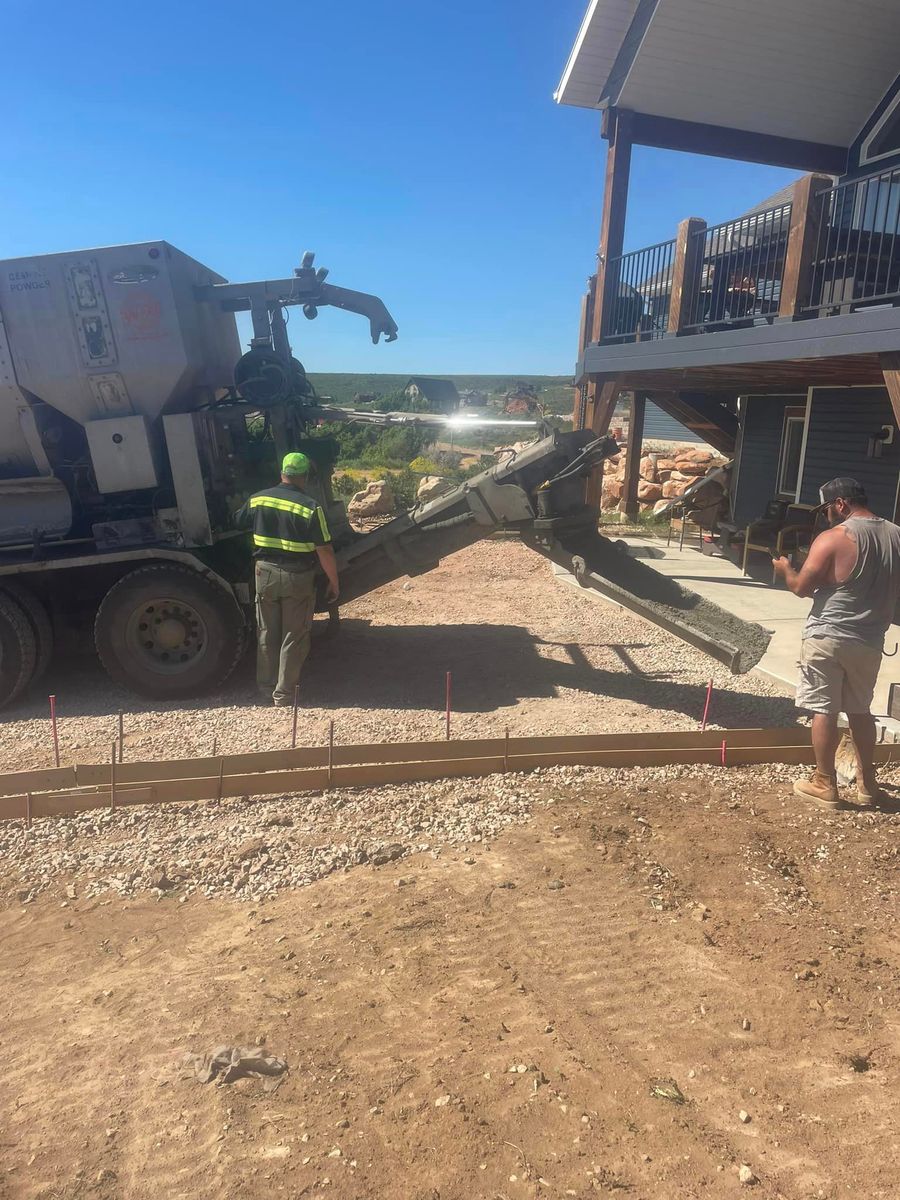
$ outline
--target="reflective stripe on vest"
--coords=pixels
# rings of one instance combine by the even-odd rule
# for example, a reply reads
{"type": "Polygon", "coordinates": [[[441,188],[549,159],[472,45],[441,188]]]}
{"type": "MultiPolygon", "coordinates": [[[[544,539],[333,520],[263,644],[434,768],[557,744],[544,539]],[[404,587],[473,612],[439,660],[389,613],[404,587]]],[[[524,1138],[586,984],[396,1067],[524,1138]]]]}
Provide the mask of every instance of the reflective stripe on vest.
{"type": "Polygon", "coordinates": [[[323,507],[318,507],[317,509],[322,537],[326,542],[330,542],[331,536],[325,518],[323,507]]]}
{"type": "Polygon", "coordinates": [[[313,542],[299,542],[286,539],[253,534],[254,545],[260,548],[270,548],[299,553],[310,553],[315,551],[316,547],[313,542]]]}
{"type": "Polygon", "coordinates": [[[282,498],[263,495],[258,495],[251,498],[250,503],[251,509],[258,507],[265,507],[287,512],[306,518],[312,518],[314,510],[305,505],[282,498]]]}

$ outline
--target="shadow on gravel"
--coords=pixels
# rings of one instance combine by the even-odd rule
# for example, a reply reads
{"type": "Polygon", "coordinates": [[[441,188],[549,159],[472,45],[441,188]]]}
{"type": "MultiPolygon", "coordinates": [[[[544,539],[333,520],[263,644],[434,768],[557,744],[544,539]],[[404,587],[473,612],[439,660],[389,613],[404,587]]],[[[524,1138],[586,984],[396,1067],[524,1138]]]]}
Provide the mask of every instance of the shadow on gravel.
{"type": "MultiPolygon", "coordinates": [[[[597,723],[603,724],[602,699],[608,697],[701,719],[706,686],[680,681],[677,654],[668,671],[645,673],[640,666],[641,642],[576,643],[540,641],[521,628],[499,625],[370,626],[365,620],[344,619],[337,637],[314,636],[312,653],[304,672],[302,689],[306,703],[317,708],[425,709],[444,710],[446,671],[453,672],[453,707],[458,712],[485,713],[512,705],[524,698],[553,698],[563,688],[597,696],[597,723]],[[604,668],[595,667],[588,656],[600,651],[617,665],[604,668]]],[[[145,699],[114,685],[92,657],[55,663],[43,680],[1,715],[9,720],[46,716],[48,693],[57,694],[60,715],[79,716],[168,711],[206,709],[249,704],[256,699],[253,652],[247,653],[225,688],[214,694],[176,703],[145,699]]],[[[792,700],[780,697],[761,697],[742,690],[736,677],[733,690],[716,690],[712,718],[719,725],[736,727],[749,724],[780,726],[794,723],[796,714],[792,700]]]]}
{"type": "MultiPolygon", "coordinates": [[[[644,643],[544,643],[518,627],[474,625],[370,627],[363,621],[344,621],[336,641],[319,646],[308,667],[305,680],[311,703],[327,708],[354,706],[406,709],[443,708],[446,670],[453,671],[453,705],[457,711],[479,713],[511,705],[523,698],[551,698],[562,688],[636,703],[700,718],[705,697],[705,687],[679,682],[677,660],[669,672],[644,674],[635,660],[644,643]],[[586,652],[607,649],[622,665],[611,670],[593,666],[586,652]],[[554,657],[540,651],[552,649],[554,657]]],[[[781,697],[760,697],[742,690],[736,678],[737,691],[716,691],[714,721],[725,726],[746,723],[748,707],[758,722],[777,727],[796,722],[793,700],[781,697]]]]}

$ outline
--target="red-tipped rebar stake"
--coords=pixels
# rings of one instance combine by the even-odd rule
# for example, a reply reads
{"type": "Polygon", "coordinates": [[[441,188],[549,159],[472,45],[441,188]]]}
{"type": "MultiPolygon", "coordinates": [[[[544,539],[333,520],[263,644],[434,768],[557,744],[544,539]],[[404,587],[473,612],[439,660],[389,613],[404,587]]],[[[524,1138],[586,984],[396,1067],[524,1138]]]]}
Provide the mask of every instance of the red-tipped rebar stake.
{"type": "Polygon", "coordinates": [[[49,695],[50,718],[52,725],[52,733],[54,746],[55,764],[57,768],[60,766],[60,760],[56,711],[56,695],[49,695]]]}
{"type": "Polygon", "coordinates": [[[708,685],[703,713],[701,728],[701,732],[705,732],[707,725],[708,716],[710,707],[713,689],[713,680],[710,680],[708,685]]]}
{"type": "Polygon", "coordinates": [[[451,736],[451,709],[452,687],[452,672],[447,671],[446,676],[446,740],[450,740],[451,736]]]}

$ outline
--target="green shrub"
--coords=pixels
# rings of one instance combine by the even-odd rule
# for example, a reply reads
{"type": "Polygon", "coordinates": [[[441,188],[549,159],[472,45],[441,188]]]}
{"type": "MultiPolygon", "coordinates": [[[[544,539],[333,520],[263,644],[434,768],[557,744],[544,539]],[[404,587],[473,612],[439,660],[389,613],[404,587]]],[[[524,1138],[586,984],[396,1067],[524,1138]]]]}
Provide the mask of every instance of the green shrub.
{"type": "Polygon", "coordinates": [[[409,469],[414,472],[423,475],[442,475],[442,470],[438,463],[431,459],[423,455],[419,455],[409,463],[409,469]]]}
{"type": "Polygon", "coordinates": [[[398,508],[405,509],[412,507],[416,500],[416,492],[421,478],[407,466],[397,472],[389,472],[385,475],[389,481],[395,497],[398,508]]]}
{"type": "Polygon", "coordinates": [[[334,476],[333,483],[333,489],[336,494],[341,496],[350,497],[362,489],[362,482],[350,474],[344,473],[334,476]]]}

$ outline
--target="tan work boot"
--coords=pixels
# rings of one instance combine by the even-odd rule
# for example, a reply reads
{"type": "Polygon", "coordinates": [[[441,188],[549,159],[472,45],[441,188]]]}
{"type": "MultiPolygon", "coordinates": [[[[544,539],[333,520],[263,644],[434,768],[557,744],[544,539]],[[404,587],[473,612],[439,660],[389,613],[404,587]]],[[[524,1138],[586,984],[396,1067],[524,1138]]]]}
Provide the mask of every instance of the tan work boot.
{"type": "Polygon", "coordinates": [[[809,780],[799,780],[794,783],[793,788],[795,794],[804,798],[812,800],[822,807],[830,809],[840,809],[842,805],[838,791],[835,776],[827,776],[815,770],[809,780]]]}
{"type": "Polygon", "coordinates": [[[862,807],[874,807],[882,803],[885,798],[877,783],[877,778],[873,768],[871,772],[857,773],[857,802],[862,807]]]}

